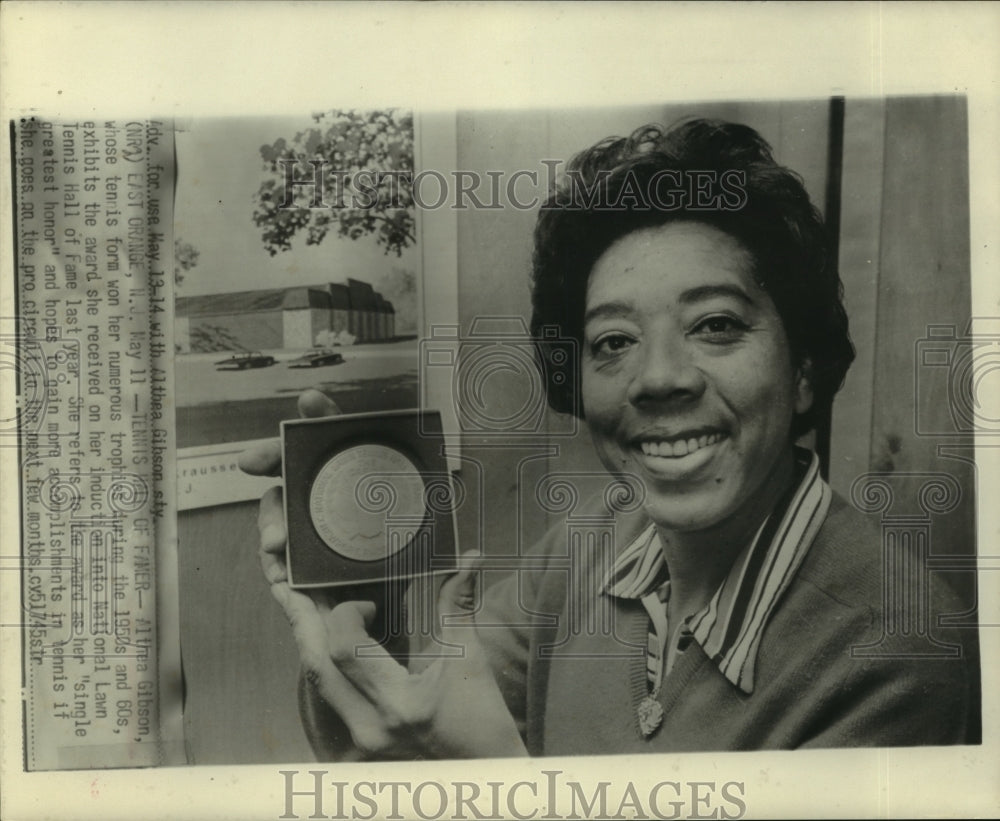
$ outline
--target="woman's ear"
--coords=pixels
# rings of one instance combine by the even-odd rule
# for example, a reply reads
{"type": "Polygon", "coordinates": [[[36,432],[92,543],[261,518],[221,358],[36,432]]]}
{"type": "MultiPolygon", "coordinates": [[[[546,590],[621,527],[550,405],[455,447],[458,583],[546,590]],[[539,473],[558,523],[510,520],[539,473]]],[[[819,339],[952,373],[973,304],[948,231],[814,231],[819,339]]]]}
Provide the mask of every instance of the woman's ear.
{"type": "Polygon", "coordinates": [[[814,399],[814,395],[812,383],[812,361],[808,358],[803,358],[800,363],[795,375],[795,413],[800,414],[807,412],[812,406],[814,399]]]}

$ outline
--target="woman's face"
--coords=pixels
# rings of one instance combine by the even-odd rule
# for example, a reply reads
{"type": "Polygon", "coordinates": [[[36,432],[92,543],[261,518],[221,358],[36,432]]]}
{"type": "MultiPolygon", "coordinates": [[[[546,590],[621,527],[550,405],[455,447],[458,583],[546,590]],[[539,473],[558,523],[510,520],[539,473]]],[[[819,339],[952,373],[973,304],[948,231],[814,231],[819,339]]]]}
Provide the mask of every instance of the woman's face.
{"type": "Polygon", "coordinates": [[[752,278],[752,257],[737,240],[707,224],[684,222],[636,231],[618,240],[597,260],[588,281],[582,359],[582,392],[584,413],[600,457],[610,471],[636,473],[646,484],[646,508],[655,523],[670,530],[690,532],[719,527],[747,516],[758,519],[771,508],[790,477],[792,444],[789,431],[794,414],[806,411],[813,400],[809,384],[794,366],[784,328],[773,302],[752,278]]]}

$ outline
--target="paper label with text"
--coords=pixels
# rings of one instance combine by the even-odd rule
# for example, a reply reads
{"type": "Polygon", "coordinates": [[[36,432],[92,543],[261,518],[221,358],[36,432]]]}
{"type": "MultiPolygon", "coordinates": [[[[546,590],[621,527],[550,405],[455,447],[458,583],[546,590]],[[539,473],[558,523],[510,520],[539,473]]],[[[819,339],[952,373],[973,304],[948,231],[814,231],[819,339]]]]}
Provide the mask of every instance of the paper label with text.
{"type": "Polygon", "coordinates": [[[175,560],[172,390],[172,266],[173,133],[170,123],[141,120],[51,122],[27,117],[13,124],[17,316],[4,320],[3,343],[17,360],[18,404],[16,420],[8,420],[0,444],[19,447],[22,486],[21,559],[24,644],[25,762],[28,770],[141,766],[176,762],[180,747],[179,708],[171,695],[180,688],[163,682],[180,671],[169,640],[173,608],[158,596],[158,568],[175,560]]]}

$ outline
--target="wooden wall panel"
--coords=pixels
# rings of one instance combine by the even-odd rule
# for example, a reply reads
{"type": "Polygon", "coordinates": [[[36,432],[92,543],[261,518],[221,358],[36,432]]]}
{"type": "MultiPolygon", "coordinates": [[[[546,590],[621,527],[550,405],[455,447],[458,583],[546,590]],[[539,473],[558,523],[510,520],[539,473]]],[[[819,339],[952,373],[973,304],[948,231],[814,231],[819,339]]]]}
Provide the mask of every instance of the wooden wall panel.
{"type": "MultiPolygon", "coordinates": [[[[521,317],[527,326],[530,319],[529,282],[531,259],[530,239],[535,211],[504,207],[497,209],[470,209],[458,211],[459,318],[463,335],[470,337],[472,333],[503,334],[511,329],[496,317],[521,317]]],[[[517,464],[533,450],[492,446],[493,440],[470,433],[462,441],[463,480],[476,483],[486,504],[459,510],[459,539],[463,549],[477,548],[493,553],[516,554],[519,528],[515,513],[518,501],[517,464]]],[[[489,171],[501,173],[504,186],[517,170],[533,171],[543,179],[544,168],[538,162],[547,152],[547,123],[543,112],[462,112],[457,119],[457,169],[478,173],[485,180],[489,171]]],[[[499,373],[486,380],[484,398],[491,418],[502,420],[516,415],[526,400],[522,379],[513,373],[499,373]]],[[[544,182],[534,186],[527,179],[515,189],[518,200],[544,196],[544,182]]],[[[545,519],[537,510],[530,510],[526,524],[528,530],[544,529],[545,519]]],[[[467,384],[455,387],[462,402],[461,391],[467,384]]],[[[490,429],[489,419],[483,419],[483,428],[490,429]]],[[[523,379],[531,379],[532,373],[524,372],[523,379]]]]}
{"type": "Polygon", "coordinates": [[[682,118],[692,116],[714,118],[745,124],[757,130],[771,145],[777,161],[797,172],[802,178],[807,191],[816,206],[823,212],[827,172],[827,154],[829,119],[829,100],[723,102],[694,104],[673,104],[664,107],[663,122],[670,123],[682,118]]]}
{"type": "Polygon", "coordinates": [[[832,419],[830,481],[833,489],[847,497],[855,477],[870,470],[870,456],[876,337],[882,220],[882,189],[884,184],[885,114],[883,100],[847,100],[846,104],[842,174],[841,229],[839,249],[839,268],[844,287],[844,301],[849,319],[850,334],[856,350],[856,358],[834,403],[832,419]]]}
{"type": "MultiPolygon", "coordinates": [[[[969,554],[975,549],[974,467],[969,462],[946,457],[938,448],[948,442],[961,444],[964,437],[944,434],[954,430],[945,368],[923,366],[917,350],[932,324],[953,326],[957,337],[965,332],[971,312],[969,258],[968,151],[965,101],[960,96],[888,99],[885,108],[885,137],[887,146],[883,195],[871,438],[872,468],[900,474],[941,471],[955,477],[963,491],[960,505],[951,513],[935,518],[932,547],[934,553],[969,554]],[[938,433],[930,436],[918,435],[917,420],[922,430],[938,433]]],[[[954,575],[955,582],[970,596],[974,580],[971,574],[954,575]]]]}
{"type": "Polygon", "coordinates": [[[313,757],[300,725],[296,700],[299,660],[292,634],[279,605],[272,598],[258,564],[257,502],[250,502],[182,512],[178,521],[181,648],[186,690],[184,722],[189,764],[239,764],[308,761],[313,757]]]}

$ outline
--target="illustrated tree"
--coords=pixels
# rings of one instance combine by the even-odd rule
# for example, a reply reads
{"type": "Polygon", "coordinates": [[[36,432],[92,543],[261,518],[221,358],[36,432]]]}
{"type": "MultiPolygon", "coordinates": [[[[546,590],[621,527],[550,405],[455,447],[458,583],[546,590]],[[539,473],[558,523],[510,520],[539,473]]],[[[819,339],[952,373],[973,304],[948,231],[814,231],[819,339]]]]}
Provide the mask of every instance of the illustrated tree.
{"type": "Polygon", "coordinates": [[[416,242],[412,182],[414,162],[412,113],[396,109],[372,111],[332,110],[311,115],[315,126],[260,148],[266,176],[254,197],[253,221],[261,230],[263,245],[271,256],[290,249],[294,236],[304,234],[306,244],[317,245],[330,233],[353,240],[372,235],[385,250],[400,255],[403,250],[416,242]]]}
{"type": "Polygon", "coordinates": [[[180,286],[184,279],[184,273],[194,268],[197,264],[199,253],[190,243],[185,242],[179,238],[175,238],[174,243],[174,262],[175,260],[174,273],[175,285],[180,286]]]}
{"type": "Polygon", "coordinates": [[[377,290],[387,299],[393,303],[395,314],[396,330],[397,334],[415,332],[417,328],[417,286],[416,275],[413,270],[397,266],[393,266],[392,270],[384,274],[376,284],[377,290]]]}

